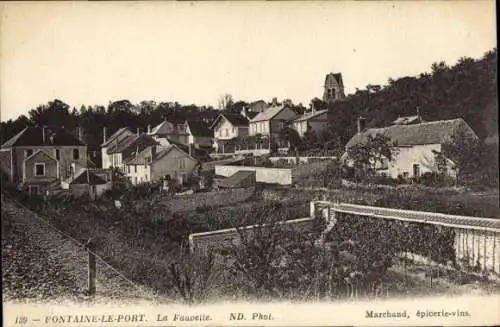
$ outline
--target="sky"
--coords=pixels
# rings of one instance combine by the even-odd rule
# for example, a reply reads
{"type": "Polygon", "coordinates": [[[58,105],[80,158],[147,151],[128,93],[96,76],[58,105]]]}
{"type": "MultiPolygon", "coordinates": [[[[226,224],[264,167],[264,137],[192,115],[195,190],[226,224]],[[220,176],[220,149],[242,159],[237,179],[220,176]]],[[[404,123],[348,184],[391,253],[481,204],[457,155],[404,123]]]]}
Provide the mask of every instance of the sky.
{"type": "Polygon", "coordinates": [[[106,105],[111,101],[127,99],[134,103],[149,100],[216,106],[220,96],[228,92],[236,100],[252,101],[290,98],[296,103],[308,104],[312,98],[322,96],[325,75],[330,72],[342,72],[347,94],[371,84],[387,84],[387,80],[429,71],[432,63],[443,60],[452,66],[462,56],[478,58],[496,46],[495,1],[414,1],[384,2],[353,1],[307,2],[121,2],[0,2],[0,108],[2,121],[25,114],[31,109],[57,98],[78,109],[82,105],[106,105]]]}

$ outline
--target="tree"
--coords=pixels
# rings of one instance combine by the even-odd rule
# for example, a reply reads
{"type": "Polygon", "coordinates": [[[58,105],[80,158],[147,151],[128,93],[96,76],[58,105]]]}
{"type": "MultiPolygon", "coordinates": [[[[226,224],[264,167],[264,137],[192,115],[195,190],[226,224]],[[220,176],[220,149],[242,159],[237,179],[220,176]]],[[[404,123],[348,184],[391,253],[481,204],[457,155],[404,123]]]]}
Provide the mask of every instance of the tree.
{"type": "Polygon", "coordinates": [[[382,134],[376,134],[375,136],[371,135],[367,136],[366,142],[357,144],[347,149],[348,158],[352,160],[356,175],[361,179],[374,176],[378,168],[382,167],[393,160],[397,154],[395,147],[398,144],[390,144],[390,138],[382,134]]]}
{"type": "Polygon", "coordinates": [[[475,135],[463,128],[458,128],[449,140],[445,141],[442,146],[442,154],[453,162],[455,166],[457,184],[461,184],[463,176],[470,175],[481,169],[480,165],[482,153],[482,149],[480,140],[475,135]]]}

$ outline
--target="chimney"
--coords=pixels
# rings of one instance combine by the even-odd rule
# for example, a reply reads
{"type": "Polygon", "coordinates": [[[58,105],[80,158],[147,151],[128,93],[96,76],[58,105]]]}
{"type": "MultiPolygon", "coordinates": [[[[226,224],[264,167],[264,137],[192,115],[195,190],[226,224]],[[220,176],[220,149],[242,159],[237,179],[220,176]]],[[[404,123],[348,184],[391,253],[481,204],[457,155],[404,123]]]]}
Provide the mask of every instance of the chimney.
{"type": "Polygon", "coordinates": [[[153,145],[151,148],[151,154],[152,160],[154,160],[156,156],[156,145],[153,145]]]}
{"type": "Polygon", "coordinates": [[[81,127],[77,127],[78,131],[78,138],[81,142],[83,139],[83,129],[81,127]]]}
{"type": "Polygon", "coordinates": [[[151,134],[151,126],[152,125],[148,124],[147,129],[147,133],[150,134],[151,134]]]}
{"type": "Polygon", "coordinates": [[[44,125],[42,128],[42,140],[44,145],[46,142],[46,131],[45,133],[46,128],[44,125]]]}
{"type": "Polygon", "coordinates": [[[364,127],[365,122],[365,118],[360,116],[359,118],[358,116],[357,123],[357,132],[360,133],[365,129],[365,125],[364,127]]]}
{"type": "Polygon", "coordinates": [[[103,130],[103,143],[105,143],[107,139],[107,129],[104,125],[103,130]]]}

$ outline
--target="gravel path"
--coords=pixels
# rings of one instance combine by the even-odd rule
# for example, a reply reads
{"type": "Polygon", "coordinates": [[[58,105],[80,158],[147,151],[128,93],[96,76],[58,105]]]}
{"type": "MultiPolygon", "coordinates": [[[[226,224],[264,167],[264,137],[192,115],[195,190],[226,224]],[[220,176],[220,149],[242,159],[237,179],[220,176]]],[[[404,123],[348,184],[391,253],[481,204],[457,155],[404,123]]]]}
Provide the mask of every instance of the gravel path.
{"type": "MultiPolygon", "coordinates": [[[[15,203],[6,199],[2,204],[2,279],[3,301],[32,300],[53,301],[87,301],[91,299],[85,294],[87,289],[87,265],[88,255],[85,249],[74,240],[62,234],[33,212],[21,207],[15,203]]],[[[116,300],[125,301],[137,299],[153,299],[152,293],[130,282],[97,258],[96,296],[91,300],[116,300]]]]}

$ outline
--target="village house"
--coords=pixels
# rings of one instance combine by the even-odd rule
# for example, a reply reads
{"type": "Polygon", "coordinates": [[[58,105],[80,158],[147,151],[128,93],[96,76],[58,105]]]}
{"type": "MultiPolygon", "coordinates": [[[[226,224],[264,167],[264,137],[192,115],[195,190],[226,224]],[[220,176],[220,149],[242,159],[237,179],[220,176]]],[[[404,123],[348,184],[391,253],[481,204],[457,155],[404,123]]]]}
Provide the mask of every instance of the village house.
{"type": "Polygon", "coordinates": [[[87,146],[84,142],[62,127],[38,127],[27,127],[10,139],[5,142],[1,147],[0,152],[1,167],[5,174],[9,176],[10,182],[20,185],[32,193],[39,193],[51,186],[60,185],[61,180],[75,176],[80,170],[86,168],[88,163],[87,156],[87,146]]]}
{"type": "Polygon", "coordinates": [[[128,128],[126,127],[121,128],[118,130],[107,139],[107,129],[105,126],[103,129],[103,142],[101,145],[101,152],[102,168],[107,169],[111,168],[113,165],[113,155],[110,153],[108,153],[108,149],[115,146],[116,144],[121,142],[128,137],[135,134],[128,128]]]}
{"type": "Polygon", "coordinates": [[[96,170],[86,168],[88,169],[83,169],[72,178],[62,182],[62,189],[68,190],[70,194],[76,197],[87,196],[92,199],[95,199],[111,188],[111,182],[109,177],[107,173],[103,173],[96,170]]]}
{"type": "Polygon", "coordinates": [[[307,112],[303,115],[291,121],[291,127],[296,130],[300,137],[303,137],[307,131],[312,131],[319,135],[327,129],[328,125],[327,116],[328,110],[320,110],[316,111],[313,106],[311,111],[307,112]]]}
{"type": "Polygon", "coordinates": [[[239,137],[245,137],[249,135],[248,129],[249,129],[249,120],[240,114],[236,113],[231,113],[227,112],[219,115],[210,128],[214,133],[214,151],[222,153],[230,153],[234,152],[234,148],[229,141],[232,139],[239,137]]]}
{"type": "Polygon", "coordinates": [[[213,146],[212,141],[213,143],[213,131],[209,129],[208,125],[201,121],[186,121],[184,125],[185,125],[185,130],[188,136],[188,145],[193,145],[197,148],[201,148],[210,151],[213,146]]]}
{"type": "Polygon", "coordinates": [[[124,172],[126,160],[133,155],[141,151],[151,145],[158,145],[159,143],[154,140],[152,136],[144,133],[140,133],[139,129],[135,134],[126,131],[129,129],[119,129],[110,139],[112,141],[104,143],[103,150],[103,159],[106,155],[106,161],[103,160],[103,164],[105,161],[107,165],[102,168],[110,168],[112,167],[117,168],[121,171],[124,172]],[[119,133],[119,137],[115,137],[117,133],[119,133]]]}
{"type": "MultiPolygon", "coordinates": [[[[396,143],[395,156],[391,162],[386,161],[382,166],[378,167],[379,173],[383,173],[392,178],[411,178],[418,177],[425,173],[438,171],[438,165],[434,154],[442,152],[442,145],[451,139],[455,133],[462,133],[476,139],[478,138],[470,126],[461,118],[456,119],[426,122],[420,122],[422,118],[408,117],[402,117],[395,121],[393,125],[382,128],[371,128],[364,130],[362,126],[362,120],[358,118],[358,133],[351,138],[346,145],[346,150],[355,145],[365,143],[369,135],[375,137],[378,133],[387,137],[392,141],[396,143]]],[[[445,168],[448,175],[456,177],[455,165],[451,160],[446,159],[447,164],[445,168]]]]}
{"type": "Polygon", "coordinates": [[[200,164],[197,159],[174,144],[164,147],[154,145],[146,147],[145,149],[127,161],[125,173],[127,177],[133,185],[158,181],[164,179],[176,181],[180,185],[186,183],[191,176],[196,173],[200,164]]]}
{"type": "Polygon", "coordinates": [[[171,122],[166,119],[150,131],[148,127],[148,133],[157,141],[161,143],[166,139],[183,144],[188,144],[188,139],[189,135],[186,131],[185,124],[178,124],[171,122]]]}
{"type": "Polygon", "coordinates": [[[249,135],[254,136],[258,134],[265,136],[277,137],[282,129],[292,120],[296,118],[297,114],[289,106],[280,106],[275,106],[271,107],[260,113],[249,121],[249,135]]]}

